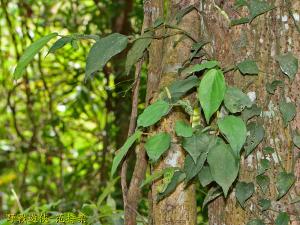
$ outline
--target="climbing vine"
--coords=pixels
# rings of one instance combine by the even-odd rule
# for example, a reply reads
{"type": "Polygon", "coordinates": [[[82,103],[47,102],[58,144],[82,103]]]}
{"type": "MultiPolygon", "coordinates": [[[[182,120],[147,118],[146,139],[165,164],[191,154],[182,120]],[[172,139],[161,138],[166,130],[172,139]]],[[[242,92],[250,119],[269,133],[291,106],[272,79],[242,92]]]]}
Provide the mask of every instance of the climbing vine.
{"type": "MultiPolygon", "coordinates": [[[[163,88],[155,101],[150,105],[138,116],[136,130],[127,140],[114,157],[110,175],[114,176],[119,166],[134,144],[142,140],[146,141],[144,146],[150,163],[154,165],[166,154],[173,142],[172,135],[166,132],[147,133],[148,129],[166,118],[170,112],[176,108],[180,108],[190,116],[190,121],[177,120],[173,129],[186,154],[185,162],[182,168],[172,167],[155,172],[145,179],[141,186],[141,188],[159,179],[163,181],[159,189],[156,201],[160,201],[173,192],[179,183],[183,182],[187,185],[194,180],[198,179],[203,187],[210,186],[204,201],[203,206],[221,195],[227,196],[234,188],[237,201],[243,209],[258,188],[263,194],[269,190],[270,179],[266,173],[275,163],[271,156],[275,154],[280,162],[277,150],[271,147],[264,147],[263,152],[264,157],[258,162],[255,182],[246,182],[238,178],[241,158],[247,158],[258,146],[264,140],[265,130],[257,118],[262,116],[262,110],[255,102],[255,96],[251,93],[246,94],[240,89],[226,83],[224,74],[237,69],[241,75],[257,76],[260,71],[256,61],[251,59],[247,59],[225,68],[220,67],[221,63],[210,57],[203,47],[210,42],[195,40],[185,31],[163,19],[158,19],[151,28],[146,29],[144,33],[138,37],[126,36],[116,33],[103,38],[96,35],[78,35],[62,36],[50,48],[49,53],[53,53],[67,44],[74,46],[76,42],[82,39],[88,39],[95,42],[91,48],[87,57],[86,70],[86,79],[92,78],[113,57],[125,49],[131,43],[125,66],[125,73],[129,74],[132,68],[145,54],[153,39],[163,39],[173,35],[181,35],[185,38],[190,38],[194,42],[188,61],[178,71],[184,79],[175,81],[170,85],[163,88]],[[155,36],[154,31],[161,28],[174,30],[170,35],[155,36]],[[196,93],[198,102],[192,104],[186,96],[196,93]],[[204,120],[197,120],[197,114],[204,114],[204,120]],[[202,59],[201,63],[193,64],[195,58],[202,59]]],[[[280,171],[276,179],[277,199],[260,198],[257,203],[262,212],[271,210],[272,202],[277,201],[286,195],[295,182],[295,176],[292,171],[286,171],[279,161],[280,171]]],[[[251,22],[257,17],[276,8],[265,1],[255,0],[236,0],[235,8],[246,7],[249,12],[248,17],[230,20],[232,26],[251,22]]],[[[26,49],[17,66],[14,75],[16,79],[20,78],[26,67],[38,52],[53,38],[59,36],[56,32],[41,38],[26,49]]],[[[298,60],[291,51],[278,55],[275,59],[283,74],[285,74],[291,83],[298,71],[298,60]]],[[[282,95],[278,104],[284,125],[286,128],[296,115],[296,106],[282,95]]],[[[273,95],[278,88],[283,90],[285,82],[281,80],[275,80],[265,86],[269,95],[273,95]]],[[[278,212],[275,224],[282,225],[289,223],[289,215],[285,212],[278,212]]],[[[176,22],[179,23],[183,16],[196,7],[190,6],[179,12],[176,16],[176,22]]],[[[247,225],[264,225],[263,218],[254,218],[247,225]]],[[[296,147],[300,148],[300,137],[296,130],[294,133],[293,142],[296,147]]],[[[299,199],[290,199],[291,203],[296,203],[299,199]]]]}

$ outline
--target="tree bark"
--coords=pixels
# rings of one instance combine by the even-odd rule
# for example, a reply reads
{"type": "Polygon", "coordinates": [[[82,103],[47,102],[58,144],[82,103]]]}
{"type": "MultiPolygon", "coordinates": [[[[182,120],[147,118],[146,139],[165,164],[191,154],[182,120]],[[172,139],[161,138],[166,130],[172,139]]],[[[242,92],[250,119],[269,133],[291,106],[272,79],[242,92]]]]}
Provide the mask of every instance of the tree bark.
{"type": "Polygon", "coordinates": [[[242,156],[239,177],[240,181],[255,182],[257,164],[263,157],[262,148],[270,146],[277,150],[283,166],[287,172],[293,172],[296,177],[296,182],[287,195],[278,201],[276,201],[277,192],[275,187],[277,174],[281,171],[276,153],[270,156],[272,167],[267,173],[271,180],[268,194],[262,194],[256,184],[255,193],[246,204],[243,210],[236,201],[234,189],[226,201],[221,197],[209,204],[209,224],[216,225],[239,225],[246,224],[252,218],[262,218],[266,224],[273,224],[279,211],[287,212],[290,216],[292,225],[300,224],[299,217],[300,203],[290,204],[290,200],[300,195],[300,160],[296,157],[300,150],[293,146],[292,139],[293,131],[300,128],[300,97],[299,86],[300,80],[299,71],[292,83],[283,75],[274,57],[282,53],[291,52],[300,60],[300,48],[299,17],[300,1],[291,1],[291,7],[288,6],[288,1],[277,0],[268,2],[275,4],[275,9],[254,19],[251,24],[240,25],[230,28],[226,13],[229,18],[238,18],[247,14],[243,9],[240,16],[234,8],[234,0],[222,1],[202,1],[200,10],[204,12],[201,25],[202,35],[210,39],[212,44],[211,48],[215,58],[221,62],[223,66],[233,65],[237,62],[250,58],[258,62],[260,70],[259,76],[242,76],[237,72],[226,73],[226,80],[232,85],[238,86],[246,92],[256,92],[256,102],[262,107],[263,113],[259,119],[265,129],[265,138],[256,151],[247,157],[242,156]],[[275,80],[285,80],[285,86],[283,92],[285,99],[296,103],[297,115],[288,127],[284,128],[278,104],[282,94],[278,89],[274,95],[267,94],[265,86],[267,82],[271,82],[275,80]],[[260,198],[268,198],[272,200],[272,209],[262,213],[257,204],[260,198]]]}
{"type": "MultiPolygon", "coordinates": [[[[184,184],[180,184],[172,194],[159,202],[156,202],[156,198],[158,193],[158,188],[163,182],[160,180],[153,183],[152,188],[152,216],[154,225],[192,225],[196,224],[196,206],[195,185],[193,184],[185,188],[184,184]]],[[[178,70],[182,65],[184,61],[188,59],[193,42],[190,38],[186,37],[177,42],[183,35],[174,35],[164,39],[161,78],[159,84],[159,91],[177,79],[184,79],[179,76],[178,70]]],[[[174,108],[167,117],[163,119],[157,127],[156,132],[167,132],[171,134],[172,138],[171,146],[163,159],[154,166],[153,170],[156,171],[161,170],[167,167],[182,167],[185,159],[185,154],[175,134],[174,130],[175,122],[180,119],[188,119],[186,114],[177,108],[174,108]]],[[[193,10],[186,14],[178,26],[191,35],[194,39],[198,39],[200,23],[197,10],[193,10]]],[[[179,10],[195,4],[197,1],[192,0],[180,1],[172,0],[168,2],[166,11],[168,12],[168,18],[172,18],[171,23],[175,25],[174,17],[179,10]]],[[[167,29],[165,34],[173,34],[175,30],[167,29]]]]}

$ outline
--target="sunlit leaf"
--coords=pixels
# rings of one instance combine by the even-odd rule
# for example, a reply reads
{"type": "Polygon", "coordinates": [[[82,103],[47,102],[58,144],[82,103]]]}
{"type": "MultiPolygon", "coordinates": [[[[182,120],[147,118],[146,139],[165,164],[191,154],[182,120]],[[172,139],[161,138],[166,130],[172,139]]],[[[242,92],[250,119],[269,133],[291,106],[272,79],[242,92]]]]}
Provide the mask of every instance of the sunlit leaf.
{"type": "Polygon", "coordinates": [[[169,195],[175,190],[179,183],[181,183],[185,178],[185,173],[181,171],[176,171],[173,176],[170,183],[168,185],[164,191],[164,192],[158,194],[157,197],[157,202],[158,202],[169,195]]]}
{"type": "Polygon", "coordinates": [[[186,122],[182,120],[178,120],[180,121],[176,121],[175,125],[175,129],[177,136],[187,137],[191,137],[193,134],[193,130],[191,126],[186,122]]]}
{"type": "Polygon", "coordinates": [[[152,162],[156,162],[161,156],[161,155],[169,149],[171,141],[171,137],[170,134],[163,132],[161,133],[159,133],[149,138],[144,146],[146,150],[148,156],[151,161],[152,162]]]}
{"type": "Polygon", "coordinates": [[[200,83],[198,92],[198,96],[199,100],[204,112],[205,118],[207,123],[209,123],[211,117],[218,109],[223,101],[226,89],[225,81],[224,76],[221,70],[213,69],[212,69],[205,73],[205,74],[200,83]]]}
{"type": "Polygon", "coordinates": [[[113,176],[117,169],[117,168],[122,160],[125,156],[130,148],[137,139],[139,139],[142,133],[141,131],[137,130],[133,135],[129,137],[121,148],[117,153],[113,160],[111,171],[111,176],[113,176]]]}
{"type": "Polygon", "coordinates": [[[127,45],[128,41],[128,40],[127,36],[121,34],[115,33],[113,33],[101,39],[94,44],[91,48],[87,57],[86,64],[86,78],[88,78],[93,75],[97,72],[100,71],[111,58],[119,53],[125,49],[127,45]]]}
{"type": "Polygon", "coordinates": [[[147,127],[152,125],[159,121],[159,120],[169,112],[170,106],[168,103],[162,100],[159,100],[149,106],[144,110],[142,114],[139,115],[137,122],[137,126],[140,127],[147,127]]]}
{"type": "Polygon", "coordinates": [[[27,66],[33,59],[36,54],[47,44],[50,40],[58,35],[58,33],[51,33],[39,39],[33,43],[27,48],[26,49],[20,59],[15,69],[14,74],[13,74],[15,79],[17,79],[21,77],[27,66]]]}

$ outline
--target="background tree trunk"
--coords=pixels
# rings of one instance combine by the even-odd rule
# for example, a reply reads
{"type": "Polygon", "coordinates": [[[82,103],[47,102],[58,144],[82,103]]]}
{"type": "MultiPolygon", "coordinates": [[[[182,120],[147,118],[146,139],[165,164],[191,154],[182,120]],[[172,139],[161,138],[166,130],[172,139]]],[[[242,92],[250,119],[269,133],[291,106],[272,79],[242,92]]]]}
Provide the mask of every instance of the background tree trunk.
{"type": "MultiPolygon", "coordinates": [[[[272,225],[279,211],[285,211],[289,213],[293,225],[300,224],[299,218],[294,214],[299,214],[300,203],[290,204],[290,199],[300,195],[300,160],[296,157],[300,151],[292,144],[292,135],[294,130],[300,128],[300,95],[299,88],[300,80],[299,71],[294,81],[289,83],[287,77],[281,73],[279,66],[275,60],[275,56],[290,51],[299,59],[300,55],[299,11],[300,7],[300,1],[291,1],[291,7],[288,1],[279,0],[273,1],[268,1],[277,7],[273,10],[258,17],[250,24],[241,25],[230,28],[226,13],[231,19],[242,17],[236,13],[242,9],[234,9],[234,0],[223,1],[209,0],[201,3],[201,9],[204,13],[201,26],[202,35],[208,38],[213,43],[211,47],[214,57],[221,62],[223,66],[233,65],[237,62],[250,58],[257,62],[261,71],[258,76],[241,76],[238,71],[226,74],[226,79],[232,85],[238,86],[246,92],[255,92],[258,104],[262,107],[263,115],[259,119],[265,129],[265,137],[259,148],[246,158],[242,156],[239,180],[249,182],[255,182],[257,164],[263,157],[262,151],[263,147],[270,146],[276,149],[287,172],[293,171],[296,177],[296,182],[288,194],[279,201],[275,201],[277,194],[275,185],[277,175],[281,170],[275,153],[270,158],[273,166],[267,173],[271,180],[270,188],[267,194],[260,193],[260,189],[256,186],[254,195],[247,203],[244,211],[236,201],[234,190],[225,202],[222,196],[209,205],[209,224],[216,225],[239,225],[246,224],[250,218],[263,218],[265,222],[272,225]],[[284,97],[295,103],[298,111],[296,116],[288,128],[284,128],[278,104],[281,94],[278,89],[274,95],[267,94],[265,87],[266,83],[274,80],[285,80],[284,97]],[[270,198],[272,202],[271,210],[261,213],[257,203],[260,198],[270,198]],[[294,20],[290,15],[294,15],[294,20]]],[[[248,14],[243,10],[242,16],[248,14]]]]}
{"type": "MultiPolygon", "coordinates": [[[[184,184],[180,184],[172,194],[164,199],[157,203],[156,199],[158,192],[158,188],[162,183],[162,181],[156,181],[152,187],[152,196],[153,206],[152,210],[153,224],[158,225],[196,225],[196,205],[195,186],[191,184],[188,188],[184,188],[184,184]]],[[[176,42],[183,36],[181,35],[172,36],[164,39],[162,67],[161,77],[159,85],[159,89],[156,94],[175,80],[183,78],[178,75],[178,70],[182,65],[184,61],[188,59],[193,41],[187,37],[184,37],[180,42],[176,42]]],[[[156,130],[158,132],[162,132],[162,131],[170,133],[172,137],[172,144],[167,154],[158,164],[154,166],[154,171],[161,170],[166,167],[182,167],[185,159],[185,154],[174,132],[175,122],[180,119],[188,119],[186,114],[175,107],[167,117],[163,119],[156,130]]],[[[197,10],[193,10],[185,15],[179,25],[183,29],[190,34],[196,39],[198,39],[200,23],[197,10]]],[[[174,19],[174,17],[179,10],[197,3],[193,0],[181,1],[170,0],[166,10],[168,13],[168,18],[174,19]]],[[[172,30],[167,29],[165,34],[174,34],[174,29],[172,30]]],[[[175,24],[175,20],[172,20],[171,24],[175,24]]]]}

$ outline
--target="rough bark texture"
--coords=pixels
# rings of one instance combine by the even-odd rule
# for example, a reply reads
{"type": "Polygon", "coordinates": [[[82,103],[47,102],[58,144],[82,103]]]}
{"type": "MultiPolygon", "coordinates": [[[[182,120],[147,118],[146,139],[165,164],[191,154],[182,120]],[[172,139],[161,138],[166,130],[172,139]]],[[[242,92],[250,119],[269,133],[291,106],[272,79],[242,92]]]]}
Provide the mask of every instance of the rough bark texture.
{"type": "MultiPolygon", "coordinates": [[[[162,182],[163,181],[156,181],[152,187],[152,198],[153,202],[152,211],[153,225],[196,225],[196,205],[195,186],[191,185],[185,189],[183,184],[180,184],[172,194],[164,199],[157,203],[156,200],[158,189],[162,182]]],[[[161,78],[159,85],[159,90],[161,90],[175,80],[180,79],[178,72],[184,61],[189,57],[192,40],[186,37],[176,44],[175,44],[183,35],[170,36],[164,40],[161,78]]],[[[176,108],[171,111],[168,116],[161,121],[156,130],[158,132],[164,131],[170,133],[172,136],[172,143],[170,148],[164,157],[158,164],[154,166],[154,171],[169,167],[182,167],[184,162],[185,154],[179,142],[174,133],[175,122],[180,119],[187,119],[187,115],[179,109],[176,108]]],[[[179,25],[183,29],[192,35],[196,39],[198,39],[199,25],[200,25],[199,16],[196,10],[194,10],[185,15],[179,25]]],[[[190,0],[186,1],[170,0],[167,7],[168,18],[174,18],[174,15],[181,9],[196,3],[196,1],[190,0]]],[[[167,30],[165,33],[170,34],[174,33],[174,30],[167,30]]]]}
{"type": "MultiPolygon", "coordinates": [[[[236,72],[226,74],[226,79],[232,85],[238,86],[247,92],[255,92],[258,104],[263,108],[262,116],[259,120],[265,128],[265,137],[257,150],[245,159],[242,155],[239,180],[255,182],[257,164],[263,156],[262,151],[263,147],[270,146],[277,150],[285,169],[289,172],[293,171],[296,176],[296,182],[288,194],[279,201],[275,201],[277,194],[275,186],[277,173],[281,171],[276,153],[269,157],[273,166],[267,173],[271,180],[271,184],[267,194],[262,194],[256,184],[256,194],[247,202],[244,210],[236,203],[234,189],[226,201],[221,197],[209,205],[209,225],[242,225],[247,223],[250,218],[262,218],[268,224],[273,224],[279,210],[290,213],[292,225],[300,224],[299,217],[295,216],[300,210],[300,203],[290,204],[290,199],[300,195],[300,160],[295,156],[299,154],[299,150],[292,145],[292,131],[300,128],[300,95],[299,86],[300,80],[299,71],[292,84],[288,82],[287,77],[281,73],[280,69],[275,60],[276,55],[290,51],[300,60],[300,34],[296,27],[294,22],[299,23],[300,0],[291,1],[291,8],[287,5],[288,1],[279,0],[271,1],[277,8],[255,19],[251,24],[241,25],[230,28],[227,19],[218,7],[225,11],[230,18],[240,17],[234,7],[234,0],[218,1],[209,0],[202,2],[200,10],[203,10],[201,29],[203,35],[212,41],[211,47],[214,57],[220,61],[223,66],[228,66],[248,58],[256,60],[261,71],[258,76],[250,77],[245,77],[236,72]],[[278,104],[282,94],[278,89],[274,95],[268,95],[265,88],[266,82],[271,82],[276,79],[285,80],[284,96],[287,100],[295,103],[298,111],[296,117],[288,128],[284,128],[278,104]],[[272,211],[268,210],[262,214],[257,204],[258,200],[267,197],[272,200],[272,211]],[[294,15],[295,21],[292,18],[290,14],[294,15]]],[[[241,15],[246,15],[245,10],[241,15]]]]}

